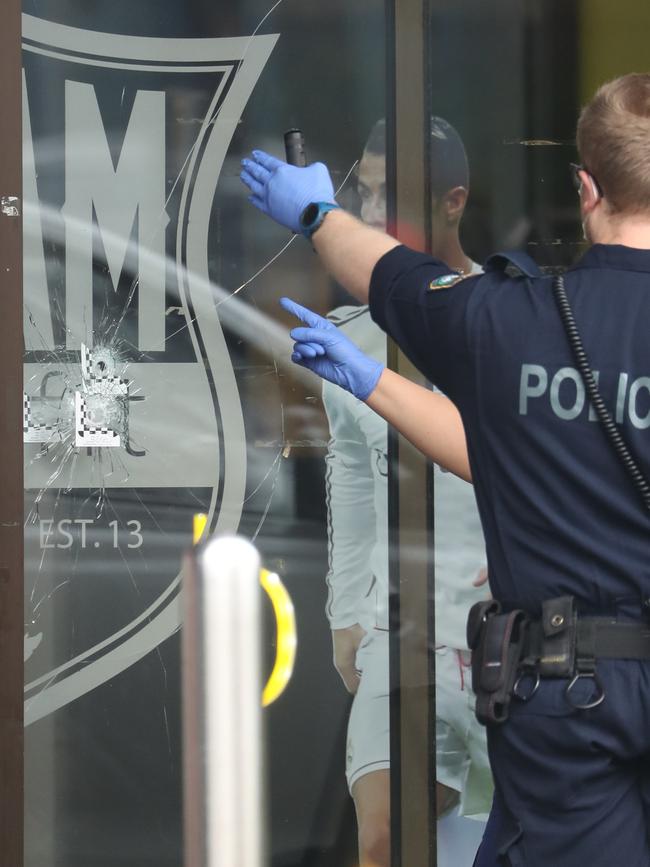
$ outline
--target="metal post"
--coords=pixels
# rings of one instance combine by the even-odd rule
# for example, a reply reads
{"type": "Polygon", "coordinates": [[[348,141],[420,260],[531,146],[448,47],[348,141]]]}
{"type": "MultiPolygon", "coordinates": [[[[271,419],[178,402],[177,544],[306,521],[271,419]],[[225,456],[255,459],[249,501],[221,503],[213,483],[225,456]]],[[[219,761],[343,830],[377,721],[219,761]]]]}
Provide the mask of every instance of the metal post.
{"type": "Polygon", "coordinates": [[[183,581],[184,618],[183,635],[183,698],[185,789],[185,867],[264,867],[265,813],[263,786],[263,743],[262,720],[260,562],[258,553],[250,543],[239,537],[225,537],[212,540],[186,557],[183,581]]]}
{"type": "MultiPolygon", "coordinates": [[[[435,753],[435,691],[432,474],[428,461],[392,430],[389,434],[389,516],[391,605],[390,616],[391,714],[391,867],[434,867],[436,860],[435,753]]],[[[406,244],[422,249],[431,249],[431,205],[429,159],[429,117],[431,113],[428,66],[429,0],[387,0],[388,71],[387,138],[387,170],[388,216],[391,233],[406,244]]],[[[388,346],[389,368],[423,385],[424,379],[391,340],[388,346]]]]}

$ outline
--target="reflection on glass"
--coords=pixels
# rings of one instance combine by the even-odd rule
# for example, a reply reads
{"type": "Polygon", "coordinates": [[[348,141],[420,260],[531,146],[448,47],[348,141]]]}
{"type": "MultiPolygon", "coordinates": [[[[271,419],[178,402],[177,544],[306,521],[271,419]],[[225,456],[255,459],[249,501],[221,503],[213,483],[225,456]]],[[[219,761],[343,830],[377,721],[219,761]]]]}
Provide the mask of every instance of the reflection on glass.
{"type": "MultiPolygon", "coordinates": [[[[326,477],[330,535],[329,594],[327,612],[332,632],[335,665],[348,691],[354,695],[348,727],[346,775],[357,813],[361,864],[390,865],[390,754],[388,620],[387,425],[356,398],[325,381],[323,397],[330,427],[326,477]]],[[[487,594],[484,543],[471,486],[436,467],[436,690],[437,804],[439,823],[439,864],[472,865],[484,822],[468,822],[463,816],[484,820],[491,804],[492,786],[484,731],[475,720],[469,676],[469,654],[465,640],[465,624],[470,605],[487,594]]],[[[459,273],[477,273],[481,268],[466,255],[459,240],[459,227],[469,189],[469,173],[464,146],[456,130],[441,117],[431,117],[431,209],[433,254],[459,273]]],[[[362,220],[383,230],[386,222],[386,122],[380,119],[369,134],[358,168],[358,189],[362,220]]],[[[367,354],[386,363],[385,336],[372,321],[367,307],[349,306],[331,311],[330,318],[367,354]]]]}

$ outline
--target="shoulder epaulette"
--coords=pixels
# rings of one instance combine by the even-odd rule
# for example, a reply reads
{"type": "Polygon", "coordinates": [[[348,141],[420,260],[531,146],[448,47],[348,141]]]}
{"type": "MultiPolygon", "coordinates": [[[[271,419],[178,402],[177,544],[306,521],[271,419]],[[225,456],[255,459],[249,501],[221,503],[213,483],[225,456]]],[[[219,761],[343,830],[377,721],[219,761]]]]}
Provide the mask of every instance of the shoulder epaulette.
{"type": "Polygon", "coordinates": [[[493,254],[489,257],[485,263],[484,268],[485,272],[496,271],[500,271],[510,276],[519,277],[517,276],[538,277],[543,276],[542,272],[539,267],[527,253],[516,251],[512,252],[501,252],[493,254]]]}

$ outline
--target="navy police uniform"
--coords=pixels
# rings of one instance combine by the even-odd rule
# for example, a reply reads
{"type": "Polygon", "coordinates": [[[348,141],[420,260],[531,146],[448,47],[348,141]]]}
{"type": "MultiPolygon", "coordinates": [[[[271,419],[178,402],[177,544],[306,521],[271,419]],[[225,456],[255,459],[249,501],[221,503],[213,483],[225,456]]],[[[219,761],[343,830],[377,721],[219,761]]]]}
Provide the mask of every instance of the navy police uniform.
{"type": "MultiPolygon", "coordinates": [[[[650,519],[591,408],[552,295],[551,279],[519,259],[519,274],[508,274],[509,256],[491,257],[484,275],[458,279],[443,262],[399,246],[378,261],[371,280],[370,307],[373,318],[393,338],[421,372],[456,403],[464,420],[475,491],[485,536],[492,595],[508,610],[523,609],[535,617],[544,600],[570,594],[580,615],[612,615],[622,620],[644,621],[650,589],[650,519]]],[[[607,697],[591,710],[576,710],[565,700],[566,681],[546,679],[528,703],[513,700],[507,723],[487,728],[497,807],[491,829],[502,863],[514,867],[571,867],[588,862],[591,867],[650,866],[650,661],[599,659],[596,667],[607,697]]],[[[650,252],[616,245],[594,245],[565,276],[566,289],[601,395],[646,475],[650,475],[650,252]]],[[[593,681],[577,682],[587,704],[593,681]]]]}

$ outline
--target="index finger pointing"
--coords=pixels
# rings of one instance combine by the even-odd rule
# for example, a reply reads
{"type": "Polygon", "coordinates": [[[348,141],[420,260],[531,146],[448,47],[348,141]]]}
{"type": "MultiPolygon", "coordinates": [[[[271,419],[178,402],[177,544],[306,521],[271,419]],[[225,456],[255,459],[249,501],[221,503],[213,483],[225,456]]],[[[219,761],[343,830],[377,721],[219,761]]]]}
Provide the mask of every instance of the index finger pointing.
{"type": "Polygon", "coordinates": [[[288,312],[295,316],[307,325],[313,328],[317,328],[322,327],[327,324],[327,320],[305,307],[284,296],[280,301],[281,306],[288,312]]]}

